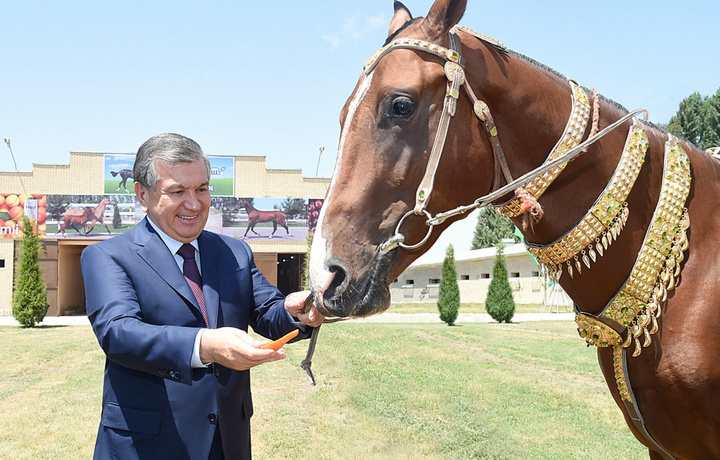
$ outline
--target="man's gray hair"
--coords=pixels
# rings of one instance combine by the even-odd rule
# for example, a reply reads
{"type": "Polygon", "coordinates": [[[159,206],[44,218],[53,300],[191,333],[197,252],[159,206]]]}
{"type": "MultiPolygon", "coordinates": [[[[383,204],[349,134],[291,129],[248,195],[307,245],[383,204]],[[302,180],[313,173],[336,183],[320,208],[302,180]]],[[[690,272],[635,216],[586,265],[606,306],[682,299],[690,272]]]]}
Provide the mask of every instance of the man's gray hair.
{"type": "Polygon", "coordinates": [[[197,142],[187,137],[172,133],[164,133],[152,137],[142,144],[138,150],[133,168],[134,181],[138,182],[150,190],[154,191],[156,183],[159,179],[156,165],[159,160],[171,165],[184,162],[193,162],[199,159],[204,161],[207,171],[208,182],[210,178],[210,164],[208,159],[197,142]]]}

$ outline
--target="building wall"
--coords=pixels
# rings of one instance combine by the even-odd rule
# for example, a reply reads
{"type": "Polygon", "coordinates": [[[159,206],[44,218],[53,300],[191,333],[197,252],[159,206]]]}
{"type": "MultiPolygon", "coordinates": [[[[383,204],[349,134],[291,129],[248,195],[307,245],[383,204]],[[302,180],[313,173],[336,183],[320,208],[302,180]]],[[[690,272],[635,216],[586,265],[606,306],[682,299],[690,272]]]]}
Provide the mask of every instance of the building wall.
{"type": "MultiPolygon", "coordinates": [[[[0,172],[0,193],[21,193],[59,195],[104,195],[104,153],[88,152],[70,152],[69,165],[54,165],[34,164],[31,172],[0,172]]],[[[266,169],[266,157],[252,156],[235,156],[234,193],[236,197],[251,197],[323,199],[330,184],[328,178],[304,178],[301,170],[266,169]]],[[[67,241],[45,240],[46,253],[43,257],[42,267],[46,280],[51,308],[47,314],[54,315],[62,314],[61,305],[84,304],[84,297],[78,287],[76,279],[64,277],[58,273],[77,273],[79,269],[79,254],[88,242],[73,246],[67,241]]],[[[262,241],[247,241],[256,256],[256,262],[271,282],[277,282],[277,254],[284,253],[306,254],[307,241],[282,241],[269,239],[262,241]]],[[[5,259],[5,267],[0,269],[0,315],[10,315],[17,240],[0,238],[0,259],[5,259]]],[[[214,222],[212,215],[207,227],[210,231],[222,226],[221,217],[213,216],[221,222],[214,222]]]]}
{"type": "MultiPolygon", "coordinates": [[[[392,303],[432,303],[438,301],[439,283],[442,278],[442,262],[429,264],[411,265],[391,286],[392,303]]],[[[513,298],[517,304],[542,304],[550,293],[551,289],[545,287],[543,282],[539,275],[539,270],[529,255],[523,250],[522,252],[505,256],[510,285],[513,291],[513,298]]],[[[491,281],[494,263],[494,254],[468,258],[467,260],[456,259],[456,265],[461,302],[468,303],[484,303],[486,299],[489,285],[491,281]]],[[[562,304],[569,304],[569,300],[566,295],[562,304]]]]}

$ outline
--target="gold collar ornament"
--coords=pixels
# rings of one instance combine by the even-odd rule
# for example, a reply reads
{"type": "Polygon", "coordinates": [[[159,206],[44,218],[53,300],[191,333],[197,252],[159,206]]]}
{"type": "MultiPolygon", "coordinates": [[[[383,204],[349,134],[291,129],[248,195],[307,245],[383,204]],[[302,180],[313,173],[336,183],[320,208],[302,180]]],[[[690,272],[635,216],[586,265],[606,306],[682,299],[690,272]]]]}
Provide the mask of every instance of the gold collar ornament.
{"type": "MultiPolygon", "coordinates": [[[[591,108],[588,96],[582,88],[573,80],[568,80],[571,86],[572,104],[571,114],[562,135],[543,164],[553,161],[574,148],[582,141],[590,115],[591,108]]],[[[529,182],[524,188],[536,200],[541,197],[549,186],[566,167],[567,162],[561,164],[529,182]]],[[[509,202],[494,209],[500,214],[506,217],[517,217],[523,213],[522,199],[515,197],[509,202]]]]}
{"type": "Polygon", "coordinates": [[[671,136],[665,144],[665,159],[660,196],[640,251],[629,276],[619,291],[599,314],[595,315],[577,311],[576,318],[579,334],[590,345],[601,347],[613,346],[616,379],[622,398],[630,401],[622,358],[622,349],[635,345],[633,357],[640,355],[643,347],[649,346],[652,341],[651,336],[658,331],[658,320],[661,315],[661,304],[666,301],[668,291],[674,289],[688,245],[687,230],[690,224],[688,212],[685,206],[691,185],[690,160],[676,138],[671,136]],[[626,335],[625,339],[620,335],[623,331],[626,335]]]}
{"type": "Polygon", "coordinates": [[[648,146],[648,139],[645,131],[637,119],[633,119],[633,125],[629,131],[620,161],[608,184],[584,217],[567,233],[550,244],[539,244],[526,242],[527,249],[543,267],[550,278],[556,281],[561,277],[564,263],[570,277],[574,277],[574,268],[582,274],[582,263],[589,269],[598,257],[602,257],[608,248],[617,238],[627,221],[629,214],[626,200],[644,163],[645,156],[648,146]]]}

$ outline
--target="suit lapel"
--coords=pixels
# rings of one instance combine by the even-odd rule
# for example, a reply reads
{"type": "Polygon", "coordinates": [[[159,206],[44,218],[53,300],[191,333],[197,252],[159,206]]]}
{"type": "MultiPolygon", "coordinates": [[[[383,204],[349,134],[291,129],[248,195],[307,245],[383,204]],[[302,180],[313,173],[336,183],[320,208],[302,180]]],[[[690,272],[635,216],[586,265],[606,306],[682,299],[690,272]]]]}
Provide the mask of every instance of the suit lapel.
{"type": "Polygon", "coordinates": [[[168,284],[183,297],[190,302],[200,312],[198,303],[189,286],[178,266],[173,255],[159,236],[154,232],[145,218],[136,228],[137,232],[134,240],[135,244],[139,246],[138,255],[168,284]]]}
{"type": "Polygon", "coordinates": [[[203,285],[203,293],[208,317],[209,327],[214,328],[218,327],[219,305],[219,282],[220,278],[219,274],[220,258],[222,253],[217,247],[218,238],[211,238],[207,232],[203,231],[198,239],[200,251],[202,277],[203,285]]]}

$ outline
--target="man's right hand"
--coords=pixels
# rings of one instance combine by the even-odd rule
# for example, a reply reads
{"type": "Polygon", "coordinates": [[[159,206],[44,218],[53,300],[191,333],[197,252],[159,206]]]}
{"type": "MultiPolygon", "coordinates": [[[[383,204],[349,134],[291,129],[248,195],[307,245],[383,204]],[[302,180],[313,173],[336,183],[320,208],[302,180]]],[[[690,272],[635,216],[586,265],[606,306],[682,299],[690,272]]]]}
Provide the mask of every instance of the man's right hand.
{"type": "Polygon", "coordinates": [[[200,340],[200,357],[202,362],[206,364],[213,362],[234,370],[246,370],[264,363],[285,359],[285,351],[281,349],[277,351],[257,348],[266,341],[255,340],[248,334],[240,329],[229,327],[224,327],[217,329],[208,329],[204,330],[200,340]]]}

